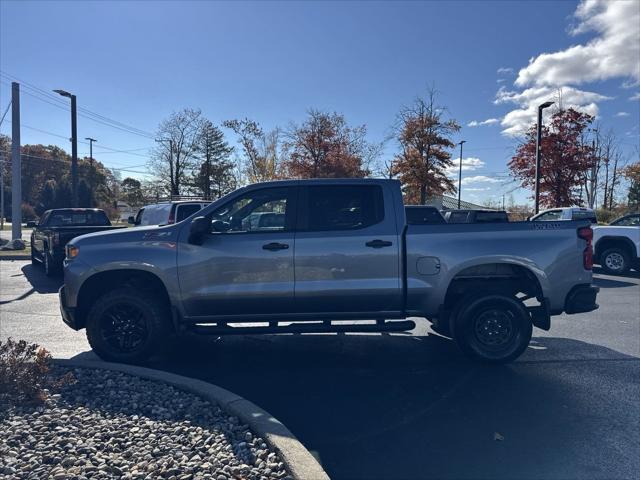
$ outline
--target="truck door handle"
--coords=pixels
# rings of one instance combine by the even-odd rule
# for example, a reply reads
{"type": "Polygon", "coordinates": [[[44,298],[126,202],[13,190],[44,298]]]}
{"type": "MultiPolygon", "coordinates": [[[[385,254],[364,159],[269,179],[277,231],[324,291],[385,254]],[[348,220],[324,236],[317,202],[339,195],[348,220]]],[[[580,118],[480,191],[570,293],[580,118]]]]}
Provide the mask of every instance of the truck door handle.
{"type": "Polygon", "coordinates": [[[263,245],[262,248],[265,250],[275,251],[280,250],[288,249],[290,245],[274,242],[263,245]]]}
{"type": "Polygon", "coordinates": [[[385,247],[392,246],[392,242],[390,241],[385,241],[377,239],[368,242],[367,241],[365,245],[368,247],[375,248],[381,248],[385,247]]]}

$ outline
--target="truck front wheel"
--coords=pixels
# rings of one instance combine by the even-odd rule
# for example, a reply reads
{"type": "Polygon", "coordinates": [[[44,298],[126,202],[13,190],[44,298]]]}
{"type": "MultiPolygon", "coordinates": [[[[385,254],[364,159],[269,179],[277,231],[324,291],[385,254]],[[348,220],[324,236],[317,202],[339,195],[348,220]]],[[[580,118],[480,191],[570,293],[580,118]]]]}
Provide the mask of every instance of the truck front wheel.
{"type": "Polygon", "coordinates": [[[125,363],[139,363],[143,362],[153,355],[162,353],[170,334],[170,326],[169,309],[160,298],[149,293],[127,288],[122,288],[105,293],[95,302],[88,315],[86,328],[89,344],[99,357],[106,361],[125,363]]]}
{"type": "Polygon", "coordinates": [[[522,302],[515,298],[499,294],[490,294],[482,296],[478,295],[462,299],[452,318],[453,337],[458,345],[465,354],[474,359],[490,363],[504,363],[512,361],[521,355],[529,344],[532,334],[532,322],[529,314],[522,302]]]}

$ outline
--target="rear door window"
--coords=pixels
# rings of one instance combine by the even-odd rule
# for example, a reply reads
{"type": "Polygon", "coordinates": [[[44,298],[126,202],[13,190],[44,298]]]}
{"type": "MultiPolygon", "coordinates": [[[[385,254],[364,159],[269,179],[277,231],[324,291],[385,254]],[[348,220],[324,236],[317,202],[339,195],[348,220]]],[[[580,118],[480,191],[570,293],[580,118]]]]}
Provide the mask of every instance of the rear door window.
{"type": "Polygon", "coordinates": [[[561,220],[562,216],[562,210],[553,210],[544,213],[535,218],[535,221],[552,221],[561,220]]]}
{"type": "Polygon", "coordinates": [[[164,204],[152,205],[146,206],[140,220],[140,225],[143,226],[156,225],[167,224],[169,216],[172,205],[168,203],[164,204]]]}
{"type": "Polygon", "coordinates": [[[384,218],[383,194],[382,189],[379,185],[327,185],[323,186],[308,186],[308,193],[306,227],[300,227],[309,231],[329,231],[362,229],[382,222],[384,218]]]}
{"type": "Polygon", "coordinates": [[[201,210],[202,206],[201,204],[181,204],[177,206],[176,223],[180,222],[200,210],[201,210]]]}
{"type": "Polygon", "coordinates": [[[572,217],[573,220],[586,220],[584,219],[591,221],[591,223],[597,223],[597,221],[595,213],[591,211],[574,211],[572,217]]]}

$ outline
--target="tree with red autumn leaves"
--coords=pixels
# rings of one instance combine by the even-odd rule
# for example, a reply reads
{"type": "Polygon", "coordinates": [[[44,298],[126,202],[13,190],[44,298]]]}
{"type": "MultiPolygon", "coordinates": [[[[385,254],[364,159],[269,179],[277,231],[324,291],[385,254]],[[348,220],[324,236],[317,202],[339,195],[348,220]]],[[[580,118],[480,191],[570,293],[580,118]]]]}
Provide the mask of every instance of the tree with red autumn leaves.
{"type": "Polygon", "coordinates": [[[288,176],[295,178],[335,178],[364,177],[370,174],[367,165],[377,153],[377,148],[366,141],[366,126],[349,127],[343,115],[336,113],[329,113],[311,109],[306,120],[301,125],[293,124],[285,134],[284,148],[288,155],[286,166],[288,176]]]}
{"type": "Polygon", "coordinates": [[[436,91],[432,88],[425,98],[418,97],[412,105],[403,108],[399,115],[399,123],[397,129],[397,138],[402,150],[396,157],[392,173],[398,175],[402,184],[406,203],[416,203],[425,204],[428,197],[456,191],[454,183],[446,174],[446,169],[452,166],[451,154],[448,150],[455,146],[451,138],[453,134],[460,130],[459,124],[454,120],[444,118],[445,109],[436,105],[436,91]]]}
{"type": "MultiPolygon", "coordinates": [[[[587,169],[591,167],[595,159],[593,147],[583,142],[584,133],[595,117],[571,109],[559,110],[552,115],[550,125],[542,127],[540,186],[540,205],[549,208],[576,205],[581,204],[580,191],[587,169]]],[[[533,125],[526,134],[525,141],[519,145],[508,165],[512,175],[521,182],[521,187],[533,190],[535,186],[535,173],[536,125],[533,125]]]]}

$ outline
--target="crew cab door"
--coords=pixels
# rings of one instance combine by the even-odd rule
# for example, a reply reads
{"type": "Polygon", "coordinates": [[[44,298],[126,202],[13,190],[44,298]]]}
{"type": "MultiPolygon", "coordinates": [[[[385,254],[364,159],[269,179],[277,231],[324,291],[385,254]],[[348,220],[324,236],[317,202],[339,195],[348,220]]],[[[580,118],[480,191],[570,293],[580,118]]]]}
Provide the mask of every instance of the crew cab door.
{"type": "Polygon", "coordinates": [[[178,254],[178,270],[181,293],[187,316],[253,315],[291,312],[293,308],[294,284],[294,270],[293,265],[295,208],[297,187],[266,187],[239,194],[211,212],[202,213],[212,221],[211,233],[205,234],[200,245],[181,242],[178,254]]]}
{"type": "Polygon", "coordinates": [[[296,311],[303,313],[328,313],[399,312],[402,308],[402,291],[399,265],[400,245],[391,195],[379,184],[332,184],[301,187],[295,249],[295,285],[296,311]]]}

